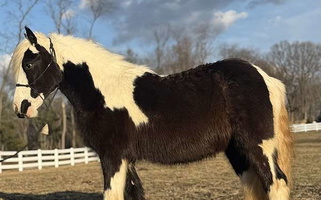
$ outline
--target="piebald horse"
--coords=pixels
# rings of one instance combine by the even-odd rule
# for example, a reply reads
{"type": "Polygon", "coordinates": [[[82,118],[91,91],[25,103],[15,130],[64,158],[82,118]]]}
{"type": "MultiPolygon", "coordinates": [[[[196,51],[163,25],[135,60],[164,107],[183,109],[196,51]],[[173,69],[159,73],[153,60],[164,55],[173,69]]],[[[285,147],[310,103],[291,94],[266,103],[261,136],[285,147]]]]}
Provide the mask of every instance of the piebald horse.
{"type": "Polygon", "coordinates": [[[270,200],[289,200],[290,192],[292,145],[292,136],[289,130],[284,85],[278,80],[269,76],[258,67],[239,59],[229,59],[207,64],[179,73],[163,76],[157,74],[145,66],[140,66],[126,62],[122,56],[111,53],[92,41],[52,33],[48,38],[45,34],[34,32],[26,27],[26,38],[19,43],[13,54],[11,65],[15,72],[16,87],[13,106],[18,117],[36,117],[38,108],[42,105],[45,98],[56,89],[60,90],[73,105],[77,122],[86,145],[96,151],[100,158],[104,181],[104,200],[144,199],[144,191],[134,165],[137,160],[145,160],[156,163],[165,164],[188,163],[211,157],[220,152],[224,152],[242,183],[245,199],[270,200]]]}

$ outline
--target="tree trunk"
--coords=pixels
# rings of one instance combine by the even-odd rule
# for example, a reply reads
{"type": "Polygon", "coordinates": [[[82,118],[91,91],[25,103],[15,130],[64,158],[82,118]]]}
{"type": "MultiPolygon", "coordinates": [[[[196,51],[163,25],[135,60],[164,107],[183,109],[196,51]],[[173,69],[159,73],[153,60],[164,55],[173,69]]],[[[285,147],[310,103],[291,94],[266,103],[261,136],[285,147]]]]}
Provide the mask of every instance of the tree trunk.
{"type": "Polygon", "coordinates": [[[63,122],[62,127],[63,127],[61,137],[61,149],[65,149],[65,142],[67,127],[67,122],[66,109],[64,101],[62,100],[61,106],[62,108],[62,124],[63,122]]]}
{"type": "Polygon", "coordinates": [[[76,130],[75,123],[74,110],[72,106],[71,111],[71,117],[72,133],[72,147],[75,148],[76,148],[76,130]]]}

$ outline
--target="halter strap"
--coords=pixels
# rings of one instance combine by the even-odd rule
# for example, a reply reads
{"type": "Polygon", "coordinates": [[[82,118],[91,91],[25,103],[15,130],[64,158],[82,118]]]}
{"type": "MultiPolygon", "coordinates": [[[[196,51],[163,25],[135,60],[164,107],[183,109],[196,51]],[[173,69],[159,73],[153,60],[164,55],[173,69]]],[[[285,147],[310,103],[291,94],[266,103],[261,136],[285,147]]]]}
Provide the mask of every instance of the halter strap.
{"type": "Polygon", "coordinates": [[[56,90],[51,100],[49,105],[48,106],[45,102],[44,96],[43,98],[38,91],[33,87],[31,85],[33,84],[44,75],[44,73],[48,70],[52,63],[55,63],[57,66],[57,60],[55,50],[53,46],[53,44],[50,37],[49,36],[50,45],[49,50],[52,58],[50,62],[42,73],[34,80],[29,84],[22,84],[18,83],[17,82],[16,87],[26,87],[30,88],[38,94],[38,95],[43,101],[46,106],[49,107],[59,88],[59,84],[55,86],[55,89],[53,90],[56,90]]]}

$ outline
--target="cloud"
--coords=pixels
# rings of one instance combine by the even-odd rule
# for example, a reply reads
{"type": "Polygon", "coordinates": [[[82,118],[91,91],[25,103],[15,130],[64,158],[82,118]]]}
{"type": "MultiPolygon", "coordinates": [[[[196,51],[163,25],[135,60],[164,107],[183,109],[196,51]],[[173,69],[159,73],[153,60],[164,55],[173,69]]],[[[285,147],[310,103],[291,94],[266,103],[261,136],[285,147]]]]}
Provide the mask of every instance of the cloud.
{"type": "Polygon", "coordinates": [[[258,6],[258,5],[269,4],[277,4],[275,5],[281,4],[289,0],[251,0],[248,5],[248,6],[252,8],[258,6]]]}
{"type": "MultiPolygon", "coordinates": [[[[118,0],[115,8],[119,8],[113,13],[115,17],[112,22],[117,31],[118,36],[114,42],[117,43],[122,43],[127,42],[135,38],[150,39],[152,36],[153,30],[157,29],[161,27],[170,25],[172,27],[187,27],[187,29],[191,29],[196,25],[206,22],[210,22],[213,17],[213,13],[222,9],[223,9],[235,0],[225,1],[227,0],[201,0],[203,1],[195,0],[118,0]]],[[[223,27],[227,28],[229,27],[225,26],[223,27]]]]}
{"type": "Polygon", "coordinates": [[[279,16],[277,16],[273,18],[268,20],[268,22],[272,25],[277,25],[281,23],[283,19],[282,17],[278,15],[279,16]]]}
{"type": "Polygon", "coordinates": [[[220,33],[226,30],[236,22],[237,20],[246,18],[249,15],[245,12],[237,13],[237,12],[233,10],[231,10],[224,12],[220,11],[214,12],[213,16],[214,16],[213,22],[214,30],[218,31],[218,33],[220,33]]]}
{"type": "Polygon", "coordinates": [[[89,3],[89,1],[87,0],[81,0],[79,6],[78,5],[79,9],[84,9],[88,7],[89,3]]]}
{"type": "Polygon", "coordinates": [[[75,11],[71,9],[69,9],[64,13],[62,15],[62,19],[70,19],[75,16],[75,11]]]}
{"type": "Polygon", "coordinates": [[[8,67],[9,64],[11,59],[11,55],[9,54],[2,54],[4,55],[0,55],[0,69],[2,70],[8,67]]]}
{"type": "MultiPolygon", "coordinates": [[[[231,10],[231,8],[242,8],[242,4],[244,9],[261,5],[271,4],[276,5],[281,4],[289,0],[200,0],[121,0],[117,0],[116,3],[113,17],[107,16],[109,18],[105,20],[112,23],[117,33],[117,37],[114,41],[115,44],[119,44],[128,42],[134,39],[141,39],[149,41],[152,37],[153,31],[162,27],[183,27],[189,30],[200,24],[210,23],[210,24],[214,25],[216,35],[224,32],[241,19],[246,19],[249,13],[231,10]]],[[[85,6],[85,2],[90,0],[82,0],[81,5],[85,6]]]]}

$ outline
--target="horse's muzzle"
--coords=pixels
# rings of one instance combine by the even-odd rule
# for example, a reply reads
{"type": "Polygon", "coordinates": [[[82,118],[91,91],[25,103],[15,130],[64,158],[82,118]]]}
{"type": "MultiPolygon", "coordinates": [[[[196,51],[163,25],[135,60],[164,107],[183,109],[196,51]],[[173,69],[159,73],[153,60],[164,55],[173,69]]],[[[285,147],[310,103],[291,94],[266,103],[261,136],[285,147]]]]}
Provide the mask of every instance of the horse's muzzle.
{"type": "Polygon", "coordinates": [[[27,112],[29,107],[32,105],[30,104],[32,103],[28,102],[29,101],[25,99],[25,100],[22,101],[20,110],[22,111],[20,113],[18,107],[15,103],[14,106],[14,110],[16,114],[19,118],[25,118],[27,112]]]}

